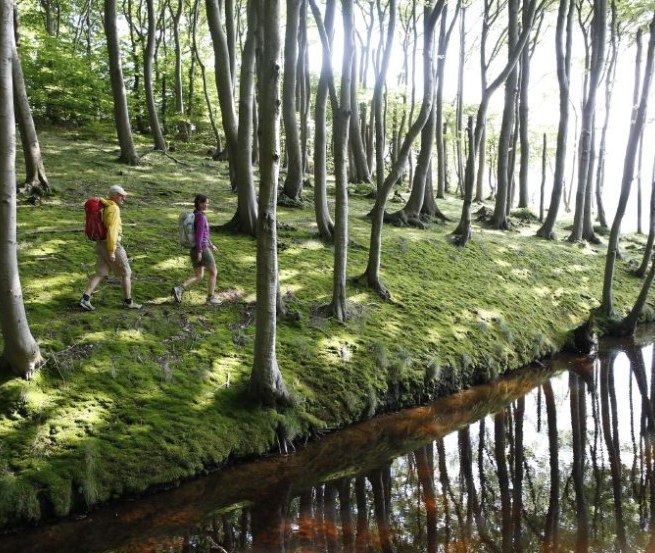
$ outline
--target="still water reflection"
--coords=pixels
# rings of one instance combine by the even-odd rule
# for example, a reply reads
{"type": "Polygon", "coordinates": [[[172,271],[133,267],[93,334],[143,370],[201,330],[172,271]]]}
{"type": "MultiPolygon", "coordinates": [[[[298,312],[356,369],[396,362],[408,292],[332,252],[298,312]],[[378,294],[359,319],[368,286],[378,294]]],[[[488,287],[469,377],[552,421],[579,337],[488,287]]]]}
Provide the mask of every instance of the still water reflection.
{"type": "Polygon", "coordinates": [[[85,518],[0,538],[1,552],[119,551],[124,552],[384,552],[560,552],[655,551],[655,397],[654,330],[648,329],[636,340],[602,343],[596,356],[583,358],[561,356],[546,365],[524,370],[517,376],[439,400],[430,405],[377,418],[326,437],[294,453],[228,469],[155,496],[102,509],[85,518]]]}

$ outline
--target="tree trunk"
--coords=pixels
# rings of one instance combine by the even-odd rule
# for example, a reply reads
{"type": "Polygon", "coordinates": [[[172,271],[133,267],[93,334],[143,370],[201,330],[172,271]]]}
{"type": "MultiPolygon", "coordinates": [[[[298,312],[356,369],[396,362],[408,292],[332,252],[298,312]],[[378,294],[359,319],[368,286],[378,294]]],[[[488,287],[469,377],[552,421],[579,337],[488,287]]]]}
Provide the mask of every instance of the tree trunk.
{"type": "MultiPolygon", "coordinates": [[[[517,63],[523,49],[526,45],[531,31],[531,25],[523,28],[514,49],[508,56],[508,62],[495,80],[484,89],[478,109],[466,168],[464,181],[465,189],[465,200],[462,207],[462,214],[457,229],[452,233],[454,242],[458,245],[465,246],[471,236],[471,204],[475,175],[475,161],[480,145],[486,122],[486,114],[491,97],[498,87],[503,84],[517,63]]],[[[537,1],[531,0],[529,5],[524,8],[528,10],[530,16],[529,21],[533,22],[537,1]]]]}
{"type": "Polygon", "coordinates": [[[351,116],[351,90],[353,38],[352,0],[342,0],[342,10],[344,42],[339,106],[332,105],[334,136],[335,198],[334,256],[332,300],[329,307],[331,314],[339,321],[344,321],[348,318],[347,299],[347,261],[349,234],[348,225],[348,170],[349,120],[351,116]]]}
{"type": "Polygon", "coordinates": [[[615,262],[618,252],[620,228],[627,205],[634,173],[634,169],[638,143],[642,134],[645,122],[652,79],[655,48],[655,16],[650,24],[650,35],[640,101],[638,107],[633,112],[624,164],[620,195],[615,216],[608,241],[608,249],[606,259],[602,298],[601,304],[599,308],[600,313],[608,317],[614,317],[614,307],[612,286],[615,262]]]}
{"type": "Polygon", "coordinates": [[[16,121],[19,128],[25,164],[26,176],[21,192],[34,196],[43,196],[51,193],[41,153],[40,146],[33,119],[27,94],[19,54],[16,46],[13,52],[12,63],[13,93],[16,121]]]}
{"type": "MultiPolygon", "coordinates": [[[[326,107],[328,91],[328,80],[331,73],[331,51],[326,51],[324,46],[323,51],[322,67],[316,93],[315,106],[314,168],[314,203],[315,215],[319,236],[324,240],[331,240],[334,224],[330,216],[327,200],[327,139],[326,120],[327,114],[326,107]]],[[[328,0],[326,7],[325,20],[324,24],[329,43],[331,44],[334,24],[334,15],[336,0],[328,0]]]]}
{"type": "MultiPolygon", "coordinates": [[[[518,81],[518,71],[515,64],[505,83],[505,93],[504,106],[500,134],[498,140],[497,165],[497,191],[494,212],[490,222],[493,228],[504,230],[508,230],[509,226],[506,215],[509,202],[509,197],[510,182],[512,178],[510,159],[510,149],[515,121],[515,111],[516,93],[518,81]]],[[[508,31],[507,36],[508,64],[511,60],[511,56],[518,41],[518,0],[508,0],[508,31]]]]}
{"type": "Polygon", "coordinates": [[[433,8],[425,7],[424,22],[423,72],[424,78],[424,85],[422,106],[416,119],[406,134],[396,162],[385,179],[382,187],[378,192],[375,203],[371,213],[372,221],[368,262],[364,275],[360,278],[370,287],[377,291],[382,297],[389,299],[390,295],[380,281],[380,270],[382,229],[386,202],[393,186],[398,180],[403,172],[414,140],[421,131],[426,123],[432,110],[434,95],[432,55],[432,46],[436,22],[442,12],[445,0],[437,0],[433,8]]]}
{"type": "Polygon", "coordinates": [[[146,47],[144,53],[144,82],[146,102],[149,118],[150,127],[154,142],[154,150],[167,151],[167,146],[159,121],[154,95],[153,74],[154,55],[155,45],[156,21],[154,4],[154,0],[146,0],[148,25],[146,47]]]}
{"type": "Polygon", "coordinates": [[[565,177],[569,111],[571,53],[572,49],[572,30],[574,10],[574,0],[560,0],[558,14],[556,30],[556,48],[557,70],[559,89],[559,108],[560,106],[558,129],[554,177],[548,214],[544,223],[537,231],[537,236],[551,240],[555,239],[554,229],[562,197],[565,177]]]}
{"type": "Polygon", "coordinates": [[[260,0],[250,0],[247,9],[248,18],[246,38],[242,53],[239,98],[239,116],[236,158],[237,173],[240,177],[237,186],[237,210],[231,221],[224,226],[244,234],[256,235],[257,229],[257,219],[256,196],[253,174],[252,158],[253,146],[253,113],[255,105],[254,85],[257,41],[257,8],[260,0]]]}
{"type": "MultiPolygon", "coordinates": [[[[527,208],[529,200],[528,195],[528,177],[530,156],[529,121],[529,99],[530,69],[531,57],[530,48],[526,47],[523,51],[520,63],[519,109],[520,151],[519,188],[519,195],[518,208],[527,208]]],[[[523,26],[531,24],[526,20],[527,12],[523,12],[523,26]]]]}
{"type": "Polygon", "coordinates": [[[298,52],[297,35],[298,37],[300,4],[302,0],[286,0],[287,18],[284,54],[284,72],[282,92],[282,114],[284,122],[285,139],[287,158],[287,172],[283,190],[284,196],[293,201],[299,201],[302,195],[304,167],[302,167],[302,160],[299,131],[296,114],[296,75],[298,52]]]}
{"type": "Polygon", "coordinates": [[[351,182],[370,182],[370,177],[364,144],[360,127],[359,106],[357,95],[357,52],[353,40],[352,67],[352,76],[350,80],[351,86],[351,94],[350,105],[351,109],[349,138],[352,154],[354,169],[351,178],[351,182]]]}
{"type": "Polygon", "coordinates": [[[118,34],[116,23],[116,0],[104,0],[104,27],[107,40],[111,86],[112,90],[114,109],[114,116],[120,150],[119,162],[134,166],[140,162],[134,144],[130,122],[125,88],[124,84],[118,34]]]}
{"type": "Polygon", "coordinates": [[[278,287],[276,210],[280,153],[279,136],[279,88],[280,68],[279,61],[281,45],[279,26],[280,22],[280,0],[267,0],[259,11],[258,28],[263,39],[260,51],[262,55],[258,78],[260,103],[259,108],[260,142],[260,180],[258,210],[256,285],[257,294],[254,361],[248,390],[255,399],[266,405],[287,404],[290,400],[277,363],[276,350],[276,302],[278,287]]]}
{"type": "MultiPolygon", "coordinates": [[[[383,186],[385,173],[384,164],[385,142],[385,126],[383,112],[383,94],[394,40],[397,11],[395,0],[389,0],[388,8],[389,20],[387,31],[386,40],[383,53],[375,83],[372,102],[375,126],[375,149],[376,161],[375,165],[376,177],[376,187],[379,194],[383,186]]],[[[380,17],[380,27],[382,27],[382,14],[380,17]]]]}
{"type": "Polygon", "coordinates": [[[190,137],[190,126],[189,122],[185,120],[185,113],[183,95],[183,84],[182,55],[179,32],[180,21],[182,14],[183,0],[178,0],[177,8],[174,13],[169,3],[169,9],[173,18],[172,27],[174,43],[175,61],[174,87],[175,105],[175,110],[178,118],[177,125],[179,135],[184,141],[188,141],[190,137]]]}
{"type": "Polygon", "coordinates": [[[219,100],[219,106],[221,111],[223,128],[225,134],[227,154],[227,158],[230,165],[230,176],[232,190],[237,190],[238,184],[238,174],[236,168],[236,153],[238,146],[238,126],[234,103],[232,76],[230,69],[230,56],[227,37],[223,27],[218,0],[206,0],[207,19],[213,44],[215,69],[215,79],[219,100]]]}
{"type": "Polygon", "coordinates": [[[4,348],[0,361],[0,374],[6,374],[10,371],[27,379],[31,378],[42,361],[39,347],[30,330],[24,306],[18,266],[17,251],[16,177],[15,166],[16,144],[12,78],[15,50],[13,22],[13,3],[7,0],[1,0],[0,5],[0,306],[0,326],[3,336],[4,348]]]}
{"type": "Polygon", "coordinates": [[[588,195],[587,191],[589,180],[590,171],[592,167],[593,131],[593,126],[597,91],[601,76],[604,59],[606,15],[607,9],[607,0],[593,0],[593,17],[591,27],[591,59],[589,69],[589,80],[587,96],[584,102],[579,143],[578,176],[578,184],[576,196],[576,207],[574,216],[573,229],[567,240],[575,242],[585,239],[598,240],[594,237],[589,236],[584,232],[585,208],[588,195]]]}

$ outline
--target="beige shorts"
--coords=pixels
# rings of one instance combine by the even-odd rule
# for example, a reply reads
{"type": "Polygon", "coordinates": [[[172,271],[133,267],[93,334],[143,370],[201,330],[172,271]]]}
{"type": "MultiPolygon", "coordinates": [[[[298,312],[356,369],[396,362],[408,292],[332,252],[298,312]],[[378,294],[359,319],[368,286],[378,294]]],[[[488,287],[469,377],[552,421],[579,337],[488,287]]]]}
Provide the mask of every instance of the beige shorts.
{"type": "Polygon", "coordinates": [[[119,276],[131,277],[131,270],[127,256],[125,251],[121,244],[117,244],[115,252],[115,260],[111,262],[107,248],[106,240],[100,240],[95,243],[96,255],[96,274],[100,276],[107,276],[110,271],[119,276]]]}

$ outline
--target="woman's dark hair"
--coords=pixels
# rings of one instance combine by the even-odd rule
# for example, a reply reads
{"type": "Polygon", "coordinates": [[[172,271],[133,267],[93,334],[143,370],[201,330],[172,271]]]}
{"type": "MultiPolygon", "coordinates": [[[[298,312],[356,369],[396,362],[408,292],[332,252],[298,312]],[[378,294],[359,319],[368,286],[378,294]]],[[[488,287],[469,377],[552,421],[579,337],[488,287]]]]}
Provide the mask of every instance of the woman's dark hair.
{"type": "Polygon", "coordinates": [[[201,194],[197,194],[194,199],[194,203],[195,209],[199,209],[199,205],[202,203],[205,203],[208,199],[209,198],[205,195],[201,194]]]}

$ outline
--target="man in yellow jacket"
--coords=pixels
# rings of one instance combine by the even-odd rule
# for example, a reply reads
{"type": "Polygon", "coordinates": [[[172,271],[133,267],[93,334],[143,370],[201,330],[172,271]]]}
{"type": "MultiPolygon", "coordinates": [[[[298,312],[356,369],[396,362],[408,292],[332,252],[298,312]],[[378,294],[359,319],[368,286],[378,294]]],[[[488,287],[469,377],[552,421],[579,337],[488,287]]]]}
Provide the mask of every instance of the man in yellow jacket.
{"type": "Polygon", "coordinates": [[[83,310],[90,311],[95,309],[90,300],[91,295],[102,280],[109,275],[110,270],[120,277],[124,298],[124,307],[132,309],[139,309],[143,306],[132,301],[131,280],[131,270],[126,253],[121,243],[122,227],[120,208],[123,204],[127,193],[120,185],[112,185],[108,192],[108,199],[100,199],[103,205],[102,218],[107,231],[106,239],[95,241],[96,261],[96,273],[89,278],[87,287],[80,301],[80,306],[83,310]]]}

